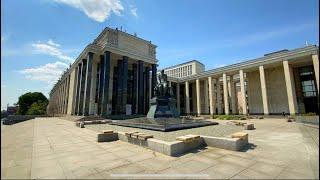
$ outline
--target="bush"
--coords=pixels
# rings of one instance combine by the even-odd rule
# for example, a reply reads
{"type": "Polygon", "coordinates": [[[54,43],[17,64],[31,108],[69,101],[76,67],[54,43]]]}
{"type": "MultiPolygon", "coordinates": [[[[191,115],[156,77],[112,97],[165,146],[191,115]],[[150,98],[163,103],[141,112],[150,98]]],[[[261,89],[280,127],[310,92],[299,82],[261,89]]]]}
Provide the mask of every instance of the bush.
{"type": "Polygon", "coordinates": [[[302,114],[302,116],[316,116],[316,113],[312,112],[308,112],[310,113],[302,114]]]}
{"type": "Polygon", "coordinates": [[[33,103],[29,109],[28,108],[27,115],[41,115],[46,114],[46,110],[47,104],[46,102],[42,102],[41,101],[33,103]]]}

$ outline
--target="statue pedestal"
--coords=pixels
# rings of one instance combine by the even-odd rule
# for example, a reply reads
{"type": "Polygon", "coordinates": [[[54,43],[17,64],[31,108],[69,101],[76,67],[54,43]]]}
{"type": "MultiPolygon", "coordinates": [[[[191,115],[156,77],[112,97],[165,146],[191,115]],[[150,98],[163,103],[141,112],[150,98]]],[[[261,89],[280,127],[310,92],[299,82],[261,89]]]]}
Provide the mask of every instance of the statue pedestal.
{"type": "Polygon", "coordinates": [[[176,108],[176,101],[174,98],[164,97],[155,97],[150,100],[150,108],[147,115],[147,118],[179,118],[179,113],[176,108]]]}

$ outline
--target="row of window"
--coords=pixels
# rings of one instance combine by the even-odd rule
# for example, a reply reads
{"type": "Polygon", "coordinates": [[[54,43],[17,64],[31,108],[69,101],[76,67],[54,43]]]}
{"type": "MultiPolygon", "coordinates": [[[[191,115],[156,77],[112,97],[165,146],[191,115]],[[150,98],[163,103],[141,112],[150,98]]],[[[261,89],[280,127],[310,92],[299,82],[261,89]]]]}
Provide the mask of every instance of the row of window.
{"type": "Polygon", "coordinates": [[[177,77],[179,78],[188,76],[192,74],[192,65],[187,65],[173,69],[167,70],[165,70],[165,73],[169,76],[173,77],[177,77]]]}

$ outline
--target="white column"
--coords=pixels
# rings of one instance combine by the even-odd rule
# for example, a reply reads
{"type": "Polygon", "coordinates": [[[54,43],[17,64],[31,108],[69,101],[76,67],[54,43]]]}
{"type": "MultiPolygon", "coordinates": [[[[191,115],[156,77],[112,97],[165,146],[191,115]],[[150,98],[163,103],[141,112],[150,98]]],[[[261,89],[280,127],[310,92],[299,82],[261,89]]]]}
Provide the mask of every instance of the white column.
{"type": "Polygon", "coordinates": [[[243,110],[243,115],[247,115],[247,108],[246,95],[245,88],[244,79],[244,75],[243,70],[241,70],[239,71],[240,77],[240,82],[241,96],[242,100],[241,100],[243,104],[242,105],[243,109],[242,112],[243,110]]]}
{"type": "Polygon", "coordinates": [[[204,81],[204,113],[207,114],[209,113],[209,99],[208,95],[209,97],[208,92],[208,81],[206,78],[204,81]]]}
{"type": "Polygon", "coordinates": [[[235,84],[233,80],[233,77],[235,76],[231,75],[230,78],[230,88],[231,104],[232,114],[236,114],[237,112],[236,100],[235,91],[235,84]]]}
{"type": "Polygon", "coordinates": [[[260,78],[261,88],[262,94],[262,98],[263,106],[264,114],[267,115],[269,114],[268,102],[267,91],[265,76],[264,68],[263,66],[259,66],[260,78]]]}
{"type": "Polygon", "coordinates": [[[218,114],[222,114],[222,100],[221,91],[221,87],[219,77],[217,80],[217,88],[216,86],[217,90],[217,106],[218,114]]]}
{"type": "Polygon", "coordinates": [[[200,81],[198,78],[196,81],[196,91],[197,105],[197,114],[200,115],[201,114],[201,110],[200,97],[200,81]]]}
{"type": "Polygon", "coordinates": [[[177,98],[176,96],[177,100],[177,102],[176,100],[177,104],[177,110],[180,114],[180,86],[178,82],[176,85],[176,94],[177,98]]]}
{"type": "Polygon", "coordinates": [[[313,54],[315,55],[312,55],[312,57],[314,69],[315,76],[316,82],[318,93],[319,95],[319,59],[317,54],[313,54]]]}
{"type": "Polygon", "coordinates": [[[215,110],[216,110],[215,107],[215,96],[214,83],[211,76],[209,77],[208,78],[209,94],[209,103],[210,109],[209,107],[210,111],[210,115],[212,115],[216,113],[215,110]]]}
{"type": "Polygon", "coordinates": [[[168,81],[168,86],[171,87],[172,87],[171,81],[168,81]]]}
{"type": "Polygon", "coordinates": [[[185,83],[185,102],[186,100],[185,104],[186,102],[185,107],[185,112],[186,114],[190,114],[190,107],[189,92],[189,83],[187,80],[185,83]]]}
{"type": "Polygon", "coordinates": [[[229,108],[228,93],[227,80],[227,76],[224,72],[223,74],[223,88],[224,98],[224,102],[225,114],[228,115],[229,113],[229,108]]]}
{"type": "Polygon", "coordinates": [[[292,69],[289,65],[287,60],[286,59],[283,63],[285,78],[287,92],[288,102],[290,114],[294,114],[293,115],[297,113],[297,103],[295,90],[294,79],[292,69]]]}

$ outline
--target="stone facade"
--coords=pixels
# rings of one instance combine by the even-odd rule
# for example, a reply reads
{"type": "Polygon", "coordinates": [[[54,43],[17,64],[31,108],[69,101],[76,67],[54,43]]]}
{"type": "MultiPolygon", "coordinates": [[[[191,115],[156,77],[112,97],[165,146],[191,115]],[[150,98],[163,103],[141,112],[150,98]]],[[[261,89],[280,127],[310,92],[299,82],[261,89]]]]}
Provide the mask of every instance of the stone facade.
{"type": "MultiPolygon", "coordinates": [[[[288,114],[295,114],[313,112],[318,108],[319,78],[319,48],[315,46],[308,46],[297,49],[282,51],[265,55],[259,58],[232,65],[206,71],[203,64],[195,60],[164,69],[168,75],[169,85],[173,87],[177,102],[177,108],[180,114],[193,114],[197,115],[210,114],[280,114],[284,112],[288,114]],[[189,64],[191,66],[190,73],[187,73],[189,64]]],[[[156,53],[156,46],[150,42],[116,29],[105,28],[95,40],[85,48],[73,64],[63,75],[51,91],[48,109],[48,114],[91,115],[96,115],[104,117],[115,114],[129,115],[134,114],[144,114],[148,112],[150,99],[154,96],[152,90],[156,83],[157,66],[156,53]]]]}

